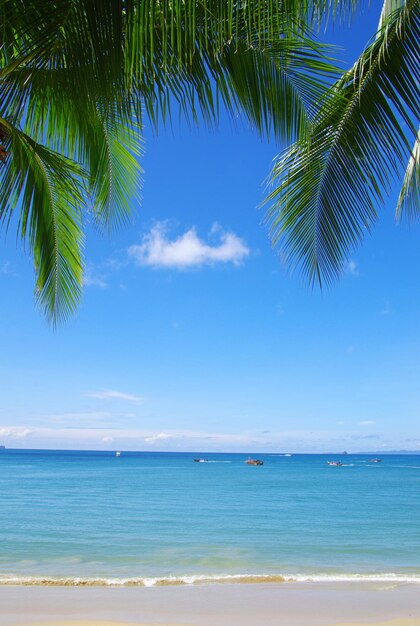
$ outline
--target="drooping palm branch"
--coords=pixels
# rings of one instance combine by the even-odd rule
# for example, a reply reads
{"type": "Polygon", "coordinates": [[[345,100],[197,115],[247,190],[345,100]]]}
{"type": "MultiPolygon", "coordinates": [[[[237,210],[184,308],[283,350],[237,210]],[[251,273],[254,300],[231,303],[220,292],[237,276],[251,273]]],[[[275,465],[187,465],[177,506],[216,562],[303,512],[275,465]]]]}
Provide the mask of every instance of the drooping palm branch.
{"type": "Polygon", "coordinates": [[[404,217],[412,221],[418,220],[420,209],[420,127],[412,151],[407,167],[397,205],[396,216],[398,222],[404,217]]]}
{"type": "Polygon", "coordinates": [[[420,3],[414,0],[403,3],[396,0],[387,0],[383,9],[378,33],[351,70],[346,72],[327,93],[308,133],[281,154],[272,171],[274,187],[267,199],[270,205],[266,214],[274,246],[279,245],[291,264],[300,268],[310,283],[322,284],[333,280],[342,272],[351,251],[371,228],[386,194],[396,179],[400,178],[408,159],[409,163],[398,206],[398,213],[407,210],[418,217],[419,161],[418,138],[413,151],[412,145],[417,135],[417,125],[420,112],[419,68],[420,3]]]}
{"type": "Polygon", "coordinates": [[[217,118],[221,103],[236,115],[239,110],[262,133],[273,132],[288,140],[304,133],[313,114],[313,103],[320,97],[331,69],[322,47],[311,39],[311,24],[320,22],[327,12],[349,13],[356,1],[260,0],[87,0],[0,0],[0,28],[2,36],[0,59],[0,222],[9,224],[19,210],[18,229],[34,254],[37,298],[54,323],[67,316],[76,308],[81,292],[83,270],[82,247],[85,215],[106,228],[124,221],[130,215],[133,195],[138,197],[143,110],[152,124],[167,120],[174,108],[194,122],[200,119],[212,124],[217,118]]]}

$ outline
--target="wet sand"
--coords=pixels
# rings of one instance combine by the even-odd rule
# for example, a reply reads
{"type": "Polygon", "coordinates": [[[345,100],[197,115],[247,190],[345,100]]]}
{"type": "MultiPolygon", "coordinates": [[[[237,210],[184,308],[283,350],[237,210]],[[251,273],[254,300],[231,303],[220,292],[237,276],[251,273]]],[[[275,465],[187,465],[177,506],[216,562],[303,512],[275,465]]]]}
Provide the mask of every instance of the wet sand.
{"type": "Polygon", "coordinates": [[[0,587],[0,626],[230,626],[361,626],[367,624],[374,626],[420,626],[420,587],[416,585],[395,585],[356,583],[285,583],[281,584],[239,585],[208,585],[196,587],[113,588],[11,587],[0,587]]]}

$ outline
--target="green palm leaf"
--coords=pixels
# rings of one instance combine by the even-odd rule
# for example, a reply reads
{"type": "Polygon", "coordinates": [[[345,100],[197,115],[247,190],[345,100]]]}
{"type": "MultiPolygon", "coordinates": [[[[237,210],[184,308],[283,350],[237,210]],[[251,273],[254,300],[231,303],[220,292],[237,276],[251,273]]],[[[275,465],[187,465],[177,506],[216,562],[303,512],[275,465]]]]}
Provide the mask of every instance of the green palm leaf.
{"type": "Polygon", "coordinates": [[[21,236],[27,239],[34,255],[39,301],[55,322],[72,312],[80,296],[81,272],[82,213],[91,216],[104,230],[120,224],[130,217],[133,198],[139,198],[142,108],[153,125],[170,118],[174,110],[196,123],[202,118],[211,125],[217,120],[221,103],[236,117],[239,111],[263,134],[274,132],[286,140],[304,134],[314,114],[313,103],[319,98],[333,71],[325,49],[314,40],[311,29],[329,14],[347,15],[354,10],[355,0],[285,0],[252,0],[240,4],[231,0],[109,0],[6,0],[0,0],[2,43],[0,55],[0,129],[9,134],[9,153],[0,169],[2,221],[7,223],[16,207],[21,213],[21,236]]]}
{"type": "Polygon", "coordinates": [[[23,239],[28,241],[34,255],[35,269],[37,274],[36,287],[37,299],[47,316],[53,323],[57,323],[74,311],[80,299],[83,273],[82,256],[83,235],[81,226],[82,192],[80,181],[83,172],[77,164],[37,143],[27,135],[0,119],[1,126],[7,129],[9,149],[14,158],[7,159],[2,170],[2,184],[0,188],[0,221],[9,223],[16,205],[20,206],[19,231],[23,239]]]}
{"type": "MultiPolygon", "coordinates": [[[[274,245],[280,244],[291,264],[300,267],[310,282],[322,283],[331,281],[341,273],[351,251],[371,229],[383,200],[384,193],[389,191],[393,181],[400,176],[411,153],[411,142],[418,132],[414,120],[418,119],[420,103],[419,84],[420,75],[418,60],[419,52],[420,4],[411,0],[403,6],[381,17],[382,27],[373,43],[367,48],[353,68],[336,83],[322,102],[309,134],[282,154],[273,169],[272,179],[276,187],[268,196],[269,207],[267,217],[274,245]]],[[[415,169],[413,161],[406,179],[406,189],[414,189],[415,169]]]]}
{"type": "Polygon", "coordinates": [[[398,201],[396,213],[397,220],[400,221],[404,216],[413,221],[419,219],[420,203],[420,128],[418,133],[409,161],[398,201]]]}

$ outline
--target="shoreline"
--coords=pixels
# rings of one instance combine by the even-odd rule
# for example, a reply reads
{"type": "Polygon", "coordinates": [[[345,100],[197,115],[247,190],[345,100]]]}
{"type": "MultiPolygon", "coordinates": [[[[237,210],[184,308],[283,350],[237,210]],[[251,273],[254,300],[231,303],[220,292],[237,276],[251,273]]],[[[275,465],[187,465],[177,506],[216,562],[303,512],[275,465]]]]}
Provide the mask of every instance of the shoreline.
{"type": "Polygon", "coordinates": [[[420,597],[418,585],[382,583],[319,583],[243,584],[236,584],[165,587],[48,587],[0,586],[1,626],[123,626],[129,625],[178,626],[336,626],[370,624],[389,626],[420,626],[420,597]]]}
{"type": "Polygon", "coordinates": [[[149,587],[186,586],[191,587],[213,585],[257,585],[302,584],[308,583],[321,584],[350,583],[371,584],[420,585],[420,573],[389,573],[361,574],[352,573],[346,574],[250,574],[197,574],[162,576],[120,577],[106,576],[91,577],[73,576],[9,575],[0,576],[0,587],[79,587],[102,588],[149,587]]]}

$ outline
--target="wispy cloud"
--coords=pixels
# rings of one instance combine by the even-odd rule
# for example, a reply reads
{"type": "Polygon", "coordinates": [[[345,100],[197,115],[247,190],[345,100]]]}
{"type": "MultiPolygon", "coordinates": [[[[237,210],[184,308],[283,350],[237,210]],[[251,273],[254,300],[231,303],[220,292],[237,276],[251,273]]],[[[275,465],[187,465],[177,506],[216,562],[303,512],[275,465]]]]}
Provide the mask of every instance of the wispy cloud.
{"type": "Polygon", "coordinates": [[[271,432],[252,431],[231,433],[185,430],[155,430],[117,426],[104,428],[94,424],[79,427],[71,426],[28,427],[25,425],[0,427],[0,439],[4,439],[6,443],[13,439],[17,447],[27,447],[26,437],[30,438],[31,446],[40,448],[89,449],[109,449],[113,447],[119,450],[148,450],[176,451],[255,452],[330,452],[346,448],[355,451],[372,450],[372,444],[376,448],[383,444],[396,449],[407,447],[406,439],[395,439],[389,443],[378,433],[358,433],[350,431],[335,430],[305,431],[304,430],[271,432]]]}
{"type": "Polygon", "coordinates": [[[139,396],[123,392],[116,390],[101,390],[103,391],[90,392],[86,394],[89,397],[102,400],[120,400],[135,403],[137,404],[142,402],[143,399],[139,396]]]}
{"type": "Polygon", "coordinates": [[[167,440],[176,439],[177,437],[176,435],[172,435],[167,433],[162,432],[148,437],[144,437],[144,441],[149,444],[154,444],[163,441],[167,440]]]}
{"type": "Polygon", "coordinates": [[[104,275],[98,272],[98,270],[93,266],[88,266],[85,271],[83,279],[83,284],[87,287],[97,287],[101,289],[106,289],[109,285],[104,275]]]}
{"type": "Polygon", "coordinates": [[[11,272],[11,263],[8,261],[0,263],[0,274],[10,274],[11,272]]]}
{"type": "Polygon", "coordinates": [[[140,244],[131,246],[128,251],[128,255],[137,265],[151,267],[155,269],[173,268],[180,269],[196,268],[207,265],[213,265],[219,263],[231,263],[238,265],[250,254],[250,250],[242,239],[233,233],[223,231],[217,223],[213,225],[208,238],[217,236],[218,240],[214,245],[205,241],[199,237],[194,227],[190,229],[175,239],[169,240],[167,233],[167,223],[158,221],[143,238],[140,244]]]}
{"type": "Polygon", "coordinates": [[[24,439],[28,437],[33,431],[31,429],[24,427],[0,427],[0,439],[6,438],[15,439],[24,439]]]}
{"type": "Polygon", "coordinates": [[[358,268],[356,262],[353,260],[349,260],[348,264],[347,265],[347,271],[350,275],[354,276],[358,276],[359,274],[358,268]]]}
{"type": "Polygon", "coordinates": [[[372,420],[364,420],[359,422],[359,425],[363,426],[367,426],[376,424],[376,421],[372,420]]]}

